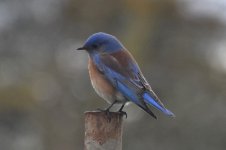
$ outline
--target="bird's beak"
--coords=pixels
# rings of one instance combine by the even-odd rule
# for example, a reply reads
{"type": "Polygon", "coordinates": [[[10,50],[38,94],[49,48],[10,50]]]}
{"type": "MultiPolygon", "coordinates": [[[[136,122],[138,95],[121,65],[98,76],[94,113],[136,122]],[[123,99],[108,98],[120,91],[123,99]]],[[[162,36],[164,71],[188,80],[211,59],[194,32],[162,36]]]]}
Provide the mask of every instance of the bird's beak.
{"type": "Polygon", "coordinates": [[[87,50],[87,48],[83,46],[83,47],[78,48],[75,50],[87,50]]]}

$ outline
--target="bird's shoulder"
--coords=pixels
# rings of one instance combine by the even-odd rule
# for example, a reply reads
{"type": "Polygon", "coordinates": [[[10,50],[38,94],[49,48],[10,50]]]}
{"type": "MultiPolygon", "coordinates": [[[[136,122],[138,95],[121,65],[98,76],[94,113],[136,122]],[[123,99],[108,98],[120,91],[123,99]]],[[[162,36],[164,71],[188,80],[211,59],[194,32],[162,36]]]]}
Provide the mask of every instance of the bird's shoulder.
{"type": "Polygon", "coordinates": [[[137,64],[135,60],[131,54],[130,55],[129,51],[125,50],[122,50],[120,51],[108,54],[105,54],[101,55],[101,60],[105,63],[111,66],[112,65],[114,65],[124,70],[124,69],[128,68],[132,64],[137,64]]]}
{"type": "Polygon", "coordinates": [[[133,57],[130,52],[126,50],[121,50],[123,51],[119,51],[111,54],[112,58],[113,57],[124,67],[128,66],[130,63],[136,63],[135,59],[133,57]]]}

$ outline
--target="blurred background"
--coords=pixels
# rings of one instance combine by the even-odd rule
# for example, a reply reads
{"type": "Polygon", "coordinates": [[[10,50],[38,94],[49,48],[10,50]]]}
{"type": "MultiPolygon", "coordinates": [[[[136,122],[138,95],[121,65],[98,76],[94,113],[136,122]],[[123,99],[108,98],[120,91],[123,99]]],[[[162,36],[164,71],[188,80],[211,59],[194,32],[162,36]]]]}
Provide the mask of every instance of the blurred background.
{"type": "Polygon", "coordinates": [[[87,53],[74,50],[82,45],[88,36],[96,32],[106,32],[117,36],[137,60],[144,74],[165,105],[176,114],[176,119],[168,118],[158,111],[154,111],[158,117],[156,121],[136,106],[132,104],[125,108],[129,116],[124,122],[123,144],[123,150],[151,149],[156,150],[192,150],[214,150],[225,150],[226,146],[226,20],[226,0],[141,0],[133,1],[125,0],[115,1],[95,0],[91,1],[73,0],[0,0],[0,150],[76,150],[83,149],[84,127],[84,111],[107,107],[106,102],[97,96],[90,84],[87,69],[87,53]]]}

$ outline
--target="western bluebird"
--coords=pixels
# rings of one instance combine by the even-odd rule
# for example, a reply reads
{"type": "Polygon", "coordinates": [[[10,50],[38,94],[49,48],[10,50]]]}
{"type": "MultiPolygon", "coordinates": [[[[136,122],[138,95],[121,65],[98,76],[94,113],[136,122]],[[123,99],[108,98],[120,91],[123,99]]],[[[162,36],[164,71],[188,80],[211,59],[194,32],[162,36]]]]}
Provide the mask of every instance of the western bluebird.
{"type": "Polygon", "coordinates": [[[133,57],[117,38],[109,34],[100,32],[92,35],[88,38],[83,46],[76,50],[86,50],[89,55],[89,59],[88,68],[91,81],[93,87],[98,95],[111,104],[105,111],[109,112],[110,108],[116,103],[121,103],[122,105],[118,112],[126,113],[122,111],[125,104],[131,101],[140,107],[154,118],[157,118],[148,106],[150,105],[156,108],[161,111],[165,114],[169,116],[175,116],[170,110],[166,109],[160,100],[157,96],[153,91],[151,87],[143,75],[137,63],[133,57]]]}

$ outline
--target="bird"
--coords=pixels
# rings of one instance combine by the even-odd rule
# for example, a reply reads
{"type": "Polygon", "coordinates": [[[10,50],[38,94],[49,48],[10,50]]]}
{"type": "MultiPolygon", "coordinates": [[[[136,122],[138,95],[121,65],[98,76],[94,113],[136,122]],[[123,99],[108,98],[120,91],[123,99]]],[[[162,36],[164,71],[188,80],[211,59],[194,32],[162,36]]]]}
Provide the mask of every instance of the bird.
{"type": "Polygon", "coordinates": [[[88,70],[91,82],[92,85],[96,93],[110,104],[104,111],[108,113],[114,104],[121,104],[121,108],[117,111],[128,115],[123,110],[124,106],[129,102],[133,102],[154,118],[157,119],[157,116],[152,112],[150,107],[153,107],[162,112],[166,115],[171,117],[175,117],[174,113],[166,108],[158,97],[154,92],[142,73],[137,63],[132,55],[116,37],[110,34],[102,32],[98,32],[89,36],[82,47],[77,48],[77,50],[83,50],[88,52],[88,70]]]}

